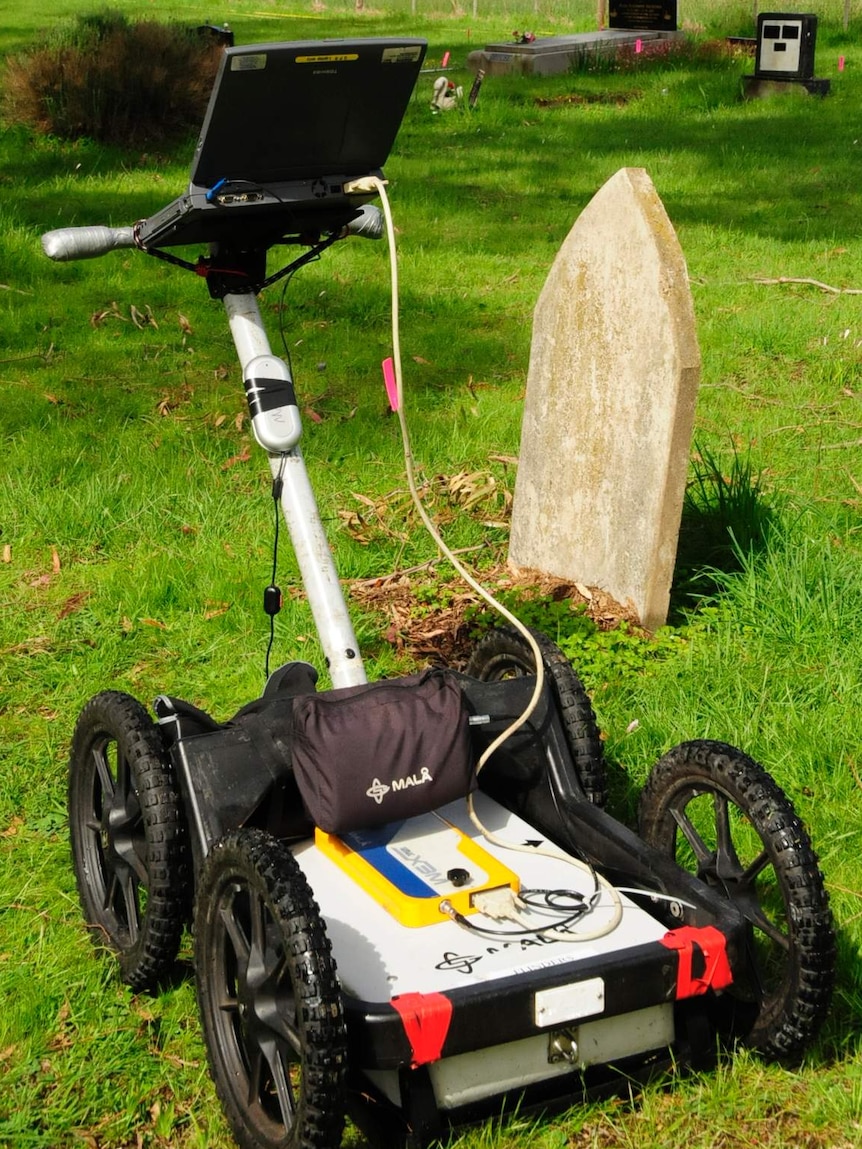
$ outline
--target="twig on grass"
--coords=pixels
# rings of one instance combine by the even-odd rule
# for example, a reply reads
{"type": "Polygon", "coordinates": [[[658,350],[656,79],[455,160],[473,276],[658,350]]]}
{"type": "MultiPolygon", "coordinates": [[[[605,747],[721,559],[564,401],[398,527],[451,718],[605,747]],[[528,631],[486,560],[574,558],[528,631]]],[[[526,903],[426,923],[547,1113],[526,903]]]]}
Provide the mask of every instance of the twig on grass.
{"type": "Polygon", "coordinates": [[[49,912],[45,910],[41,910],[33,906],[22,903],[14,902],[9,904],[8,907],[11,910],[29,913],[42,918],[49,921],[50,916],[49,912]]]}
{"type": "MultiPolygon", "coordinates": [[[[350,580],[348,585],[357,587],[368,586],[389,582],[421,571],[429,569],[445,560],[445,556],[439,555],[434,558],[420,564],[384,575],[362,579],[350,580]]],[[[469,553],[484,549],[486,544],[478,544],[460,549],[451,552],[457,555],[469,553]]]]}
{"type": "Polygon", "coordinates": [[[853,889],[834,882],[835,881],[830,881],[829,885],[831,889],[844,893],[857,898],[862,898],[862,892],[853,889]]]}
{"type": "Polygon", "coordinates": [[[46,362],[50,362],[54,348],[53,342],[46,352],[34,352],[26,355],[0,360],[0,365],[23,362],[34,359],[41,359],[46,362]]]}
{"type": "Polygon", "coordinates": [[[862,446],[862,438],[843,442],[830,444],[819,444],[815,446],[803,447],[802,450],[815,450],[819,451],[845,449],[862,446]]]}
{"type": "MultiPolygon", "coordinates": [[[[737,385],[722,380],[721,384],[714,385],[736,392],[751,401],[772,405],[782,405],[782,400],[763,396],[758,394],[747,391],[746,389],[737,385]]],[[[705,386],[714,386],[708,384],[705,386]]]]}
{"type": "Polygon", "coordinates": [[[862,289],[836,287],[815,279],[806,277],[782,277],[774,278],[754,277],[754,282],[764,285],[798,284],[814,286],[823,291],[834,294],[846,294],[857,295],[862,294],[862,289]]]}

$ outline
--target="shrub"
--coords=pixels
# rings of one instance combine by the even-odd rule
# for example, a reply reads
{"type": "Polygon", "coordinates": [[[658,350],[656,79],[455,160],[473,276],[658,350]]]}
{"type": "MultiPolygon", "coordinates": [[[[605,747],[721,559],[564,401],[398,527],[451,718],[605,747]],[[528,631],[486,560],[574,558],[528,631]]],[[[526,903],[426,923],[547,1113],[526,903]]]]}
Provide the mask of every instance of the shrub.
{"type": "Polygon", "coordinates": [[[9,120],[64,139],[87,137],[105,143],[136,146],[170,141],[188,134],[200,126],[223,47],[193,29],[147,21],[130,21],[120,12],[109,11],[80,18],[33,49],[8,60],[5,73],[4,113],[9,120]]]}

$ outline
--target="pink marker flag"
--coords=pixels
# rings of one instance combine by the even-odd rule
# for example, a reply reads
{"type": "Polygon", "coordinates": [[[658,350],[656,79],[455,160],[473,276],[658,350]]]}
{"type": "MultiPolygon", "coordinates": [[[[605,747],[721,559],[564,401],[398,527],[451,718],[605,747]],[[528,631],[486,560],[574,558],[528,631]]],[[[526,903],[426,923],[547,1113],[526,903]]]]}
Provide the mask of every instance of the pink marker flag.
{"type": "Polygon", "coordinates": [[[845,58],[843,55],[838,57],[838,68],[839,72],[843,72],[845,64],[845,58]]]}
{"type": "Polygon", "coordinates": [[[444,69],[448,66],[450,58],[450,53],[447,49],[442,58],[441,65],[444,69]]]}
{"type": "Polygon", "coordinates": [[[635,44],[635,51],[637,55],[642,52],[643,43],[641,39],[636,39],[635,44]]]}
{"type": "Polygon", "coordinates": [[[393,359],[389,357],[382,362],[382,368],[386,390],[392,412],[397,412],[399,408],[398,391],[393,359]]]}

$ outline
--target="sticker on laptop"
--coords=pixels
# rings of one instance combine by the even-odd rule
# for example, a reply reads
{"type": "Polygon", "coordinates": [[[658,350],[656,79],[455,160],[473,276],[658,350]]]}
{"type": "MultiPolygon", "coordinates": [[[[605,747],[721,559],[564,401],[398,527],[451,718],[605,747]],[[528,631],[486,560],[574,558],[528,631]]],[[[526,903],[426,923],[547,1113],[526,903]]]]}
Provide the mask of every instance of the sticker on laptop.
{"type": "Polygon", "coordinates": [[[297,56],[294,61],[298,64],[313,64],[332,63],[351,62],[355,61],[359,58],[358,53],[345,53],[339,54],[329,53],[304,56],[297,56]]]}
{"type": "Polygon", "coordinates": [[[404,45],[406,46],[384,48],[381,59],[383,63],[411,63],[420,59],[422,50],[421,45],[404,45]]]}
{"type": "Polygon", "coordinates": [[[230,60],[230,66],[232,71],[248,71],[261,70],[265,68],[267,63],[267,57],[265,53],[241,54],[232,56],[230,60]]]}

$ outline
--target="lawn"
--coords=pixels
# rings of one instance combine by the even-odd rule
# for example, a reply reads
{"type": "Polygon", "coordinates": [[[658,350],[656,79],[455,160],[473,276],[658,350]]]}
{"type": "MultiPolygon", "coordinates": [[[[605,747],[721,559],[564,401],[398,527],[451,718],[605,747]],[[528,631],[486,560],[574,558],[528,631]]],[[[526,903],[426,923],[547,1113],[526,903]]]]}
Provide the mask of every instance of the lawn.
{"type": "MultiPolygon", "coordinates": [[[[522,610],[576,658],[604,731],[615,813],[629,821],[652,763],[686,738],[718,738],[741,746],[773,773],[809,827],[830,892],[838,936],[838,980],[830,1019],[802,1065],[777,1065],[740,1049],[709,1073],[676,1076],[632,1096],[591,1103],[537,1124],[526,1118],[464,1134],[464,1146],[797,1147],[828,1149],[862,1144],[862,864],[862,772],[858,703],[862,674],[862,381],[860,186],[862,47],[834,10],[820,10],[816,74],[832,80],[829,97],[742,102],[739,88],[752,60],[725,48],[723,36],[754,35],[750,8],[692,3],[684,52],[551,78],[486,78],[476,108],[430,114],[431,75],[422,75],[386,170],[398,232],[406,395],[420,477],[447,539],[495,586],[503,579],[533,308],[556,251],[590,197],[621,166],[646,168],[676,229],[688,265],[703,363],[692,454],[691,492],[668,632],[592,631],[568,605],[533,599],[522,610]]],[[[180,976],[156,995],[133,995],[85,936],[69,856],[64,792],[70,735],[85,700],[110,686],[149,702],[159,693],[178,694],[224,718],[261,689],[270,626],[260,604],[273,562],[273,507],[264,457],[252,440],[224,313],[196,278],[128,251],[85,263],[53,265],[40,254],[39,234],[55,226],[131,222],[155,212],[183,188],[193,144],[137,150],[48,138],[0,121],[0,383],[3,456],[0,492],[0,1145],[214,1148],[231,1145],[208,1078],[190,976],[180,976]]],[[[380,362],[389,352],[388,275],[382,244],[344,243],[261,299],[275,348],[291,357],[304,417],[304,450],[372,677],[415,669],[464,617],[465,599],[408,505],[399,437],[380,380],[380,362]],[[410,570],[410,581],[374,594],[368,581],[410,570]]],[[[221,0],[204,15],[233,27],[239,42],[345,34],[417,33],[428,37],[431,62],[450,51],[456,80],[468,87],[467,52],[527,24],[540,33],[593,27],[592,7],[481,4],[471,11],[297,4],[283,13],[267,0],[221,0]]],[[[286,607],[276,621],[274,661],[320,657],[288,544],[278,554],[286,607]]],[[[0,52],[19,51],[84,4],[2,5],[0,52]]],[[[200,9],[180,1],[132,6],[148,16],[199,23],[200,9]]]]}

